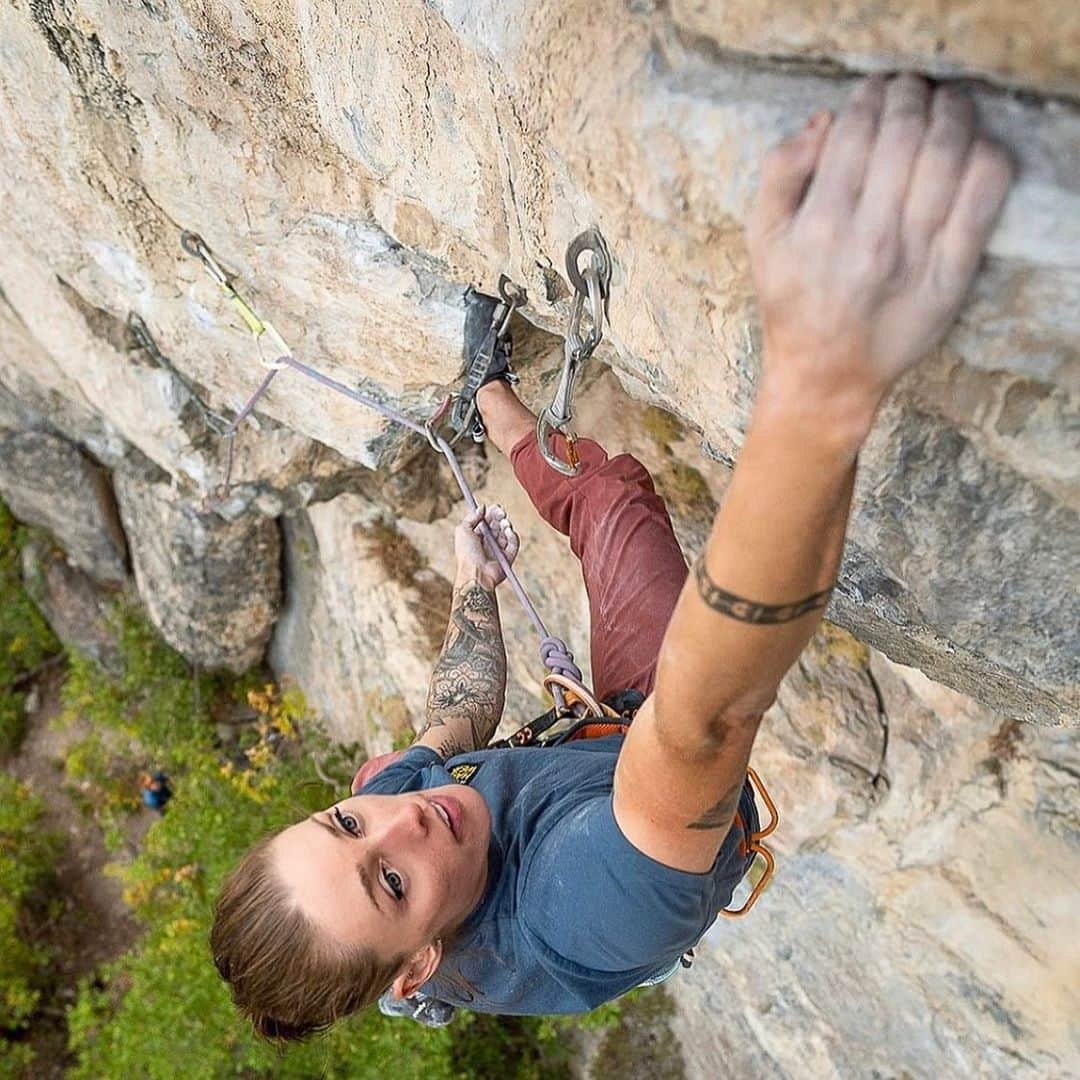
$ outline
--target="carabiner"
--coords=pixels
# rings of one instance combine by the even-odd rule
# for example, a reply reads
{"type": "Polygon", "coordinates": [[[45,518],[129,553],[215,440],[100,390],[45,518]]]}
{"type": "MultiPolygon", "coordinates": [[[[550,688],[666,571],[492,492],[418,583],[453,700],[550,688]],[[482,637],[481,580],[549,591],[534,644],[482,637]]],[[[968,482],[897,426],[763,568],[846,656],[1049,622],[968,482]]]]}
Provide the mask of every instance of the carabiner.
{"type": "Polygon", "coordinates": [[[598,346],[602,338],[611,276],[611,259],[599,230],[589,229],[574,239],[568,247],[566,258],[567,275],[575,287],[564,348],[564,362],[558,387],[550,405],[541,412],[537,424],[537,440],[542,457],[556,472],[571,477],[579,475],[580,459],[576,449],[576,437],[570,428],[573,392],[581,368],[598,346]],[[559,458],[550,445],[551,436],[557,432],[563,435],[567,442],[566,462],[559,458]],[[587,300],[592,324],[584,337],[580,328],[587,300]],[[579,258],[585,251],[591,254],[590,264],[582,269],[579,265],[579,258]]]}
{"type": "Polygon", "coordinates": [[[181,232],[180,241],[183,250],[201,261],[208,272],[223,289],[232,291],[231,278],[216,262],[208,246],[199,234],[185,230],[181,232]]]}
{"type": "MultiPolygon", "coordinates": [[[[261,335],[269,330],[275,347],[281,346],[279,355],[288,355],[290,351],[277,332],[260,318],[251,306],[237,291],[232,283],[232,278],[215,260],[207,244],[198,234],[186,230],[181,232],[180,242],[184,251],[200,260],[206,270],[227,295],[257,342],[261,335]]],[[[263,355],[260,347],[260,361],[264,366],[273,367],[273,363],[267,361],[263,355]]]]}
{"type": "Polygon", "coordinates": [[[580,471],[580,459],[576,449],[577,437],[566,425],[569,421],[557,422],[552,415],[550,407],[545,407],[539,415],[537,423],[537,441],[540,452],[546,463],[557,472],[568,477],[576,477],[580,471]],[[563,462],[549,446],[548,439],[557,432],[565,438],[567,461],[563,462]]]}
{"type": "Polygon", "coordinates": [[[607,302],[609,297],[612,268],[612,262],[605,240],[597,228],[590,228],[577,236],[568,247],[566,257],[566,265],[567,275],[576,292],[584,295],[590,291],[587,286],[579,262],[581,254],[587,251],[593,256],[590,265],[596,271],[604,304],[604,314],[607,315],[607,302]]]}
{"type": "MultiPolygon", "coordinates": [[[[512,310],[527,303],[527,292],[523,287],[516,284],[505,274],[501,274],[497,283],[497,290],[500,298],[506,306],[512,310]]],[[[500,337],[505,333],[506,322],[500,330],[500,337]]]]}
{"type": "Polygon", "coordinates": [[[451,447],[461,434],[457,434],[449,440],[444,440],[438,432],[440,426],[454,401],[454,395],[448,395],[432,415],[423,424],[425,435],[432,449],[441,455],[445,454],[444,449],[440,442],[443,442],[451,447]]]}
{"type": "Polygon", "coordinates": [[[279,370],[288,366],[284,358],[292,356],[291,351],[278,332],[270,323],[260,320],[260,331],[253,334],[261,365],[270,370],[279,370]],[[267,336],[273,348],[273,356],[268,357],[263,348],[262,336],[267,336]]]}

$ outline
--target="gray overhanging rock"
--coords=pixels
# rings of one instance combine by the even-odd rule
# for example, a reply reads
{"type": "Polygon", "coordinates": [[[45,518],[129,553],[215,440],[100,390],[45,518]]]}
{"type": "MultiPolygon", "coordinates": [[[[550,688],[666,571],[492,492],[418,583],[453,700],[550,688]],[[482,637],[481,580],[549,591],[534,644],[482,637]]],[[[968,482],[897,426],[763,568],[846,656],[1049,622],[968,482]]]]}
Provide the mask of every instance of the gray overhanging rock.
{"type": "Polygon", "coordinates": [[[112,603],[117,597],[117,589],[103,587],[77,567],[70,564],[61,553],[33,537],[23,547],[21,553],[22,578],[28,592],[58,638],[65,646],[91,658],[116,674],[123,672],[118,643],[118,628],[111,620],[112,603]]]}
{"type": "Polygon", "coordinates": [[[38,431],[16,431],[0,428],[0,496],[16,517],[28,523],[47,529],[56,539],[73,562],[100,583],[121,584],[127,578],[125,542],[118,522],[108,475],[62,438],[38,431]]]}
{"type": "Polygon", "coordinates": [[[1045,724],[1074,723],[1080,714],[1080,634],[1074,590],[1069,587],[1080,567],[1080,524],[1077,514],[1017,472],[978,453],[969,440],[919,411],[894,407],[886,409],[866,451],[878,468],[861,476],[858,491],[861,509],[850,531],[842,575],[829,616],[900,663],[910,664],[1010,716],[1045,724]]]}
{"type": "Polygon", "coordinates": [[[168,486],[125,474],[116,475],[117,500],[130,545],[136,585],[149,614],[167,642],[188,659],[207,669],[225,668],[240,673],[261,662],[281,601],[280,533],[276,521],[252,513],[230,522],[212,513],[202,513],[168,486]]]}

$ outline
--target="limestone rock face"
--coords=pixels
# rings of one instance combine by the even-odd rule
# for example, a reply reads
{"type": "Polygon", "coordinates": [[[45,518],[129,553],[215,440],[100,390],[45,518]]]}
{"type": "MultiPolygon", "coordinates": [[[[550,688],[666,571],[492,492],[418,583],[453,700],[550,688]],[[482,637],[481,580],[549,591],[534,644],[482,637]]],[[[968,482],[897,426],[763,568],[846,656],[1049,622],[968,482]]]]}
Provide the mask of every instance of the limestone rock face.
{"type": "MultiPolygon", "coordinates": [[[[824,629],[784,683],[754,760],[781,807],[778,878],[747,923],[718,925],[679,987],[680,1030],[690,1075],[1047,1077],[1075,1073],[1076,947],[1061,931],[1076,892],[1077,750],[1070,733],[1012,723],[1077,724],[1080,643],[1070,587],[1079,569],[1077,407],[1080,386],[1080,125],[1076,4],[975,2],[544,0],[307,0],[13,0],[0,8],[0,439],[56,454],[50,486],[3,461],[4,495],[26,521],[63,504],[52,527],[74,558],[87,547],[88,457],[111,470],[139,593],[167,640],[197,664],[242,669],[264,657],[297,680],[334,737],[378,754],[422,726],[428,678],[446,626],[460,494],[425,442],[289,370],[279,374],[235,437],[232,489],[224,491],[227,427],[264,375],[258,348],[224,295],[178,243],[182,229],[200,233],[237,287],[301,360],[422,420],[435,410],[461,371],[466,288],[492,289],[503,271],[528,291],[514,352],[527,404],[550,401],[571,299],[562,264],[567,243],[586,226],[599,226],[614,257],[610,327],[578,390],[574,426],[650,467],[688,557],[701,550],[747,429],[761,350],[742,232],[764,151],[819,107],[838,108],[859,72],[904,66],[945,77],[971,76],[983,122],[1015,155],[1019,175],[967,304],[946,341],[898,386],[864,452],[843,570],[824,629]]],[[[503,503],[522,536],[521,575],[543,617],[589,675],[589,613],[567,541],[539,522],[505,461],[483,449],[462,456],[480,500],[503,503]]],[[[504,733],[545,710],[534,629],[507,593],[501,605],[510,672],[504,733]]]]}
{"type": "Polygon", "coordinates": [[[103,471],[66,441],[43,432],[6,430],[0,427],[0,495],[15,515],[22,520],[49,530],[64,548],[72,562],[100,583],[120,584],[127,578],[125,541],[119,526],[108,480],[103,471]]]}
{"type": "MultiPolygon", "coordinates": [[[[615,260],[610,327],[597,359],[610,365],[626,391],[681,416],[721,460],[732,462],[746,430],[760,353],[741,233],[763,151],[816,107],[839,106],[856,71],[906,64],[938,75],[977,75],[976,99],[989,129],[1012,149],[1020,174],[968,306],[946,344],[897,390],[895,413],[863,456],[863,491],[835,616],[894,657],[1034,722],[1057,723],[1074,718],[1077,643],[1063,606],[1060,569],[1075,564],[1077,343],[1080,306],[1080,133],[1073,6],[1050,0],[1027,6],[811,4],[722,5],[522,0],[517,4],[366,0],[355,4],[119,3],[17,0],[0,11],[0,193],[5,257],[0,268],[0,387],[108,465],[137,455],[163,469],[194,506],[218,489],[225,469],[221,432],[262,376],[256,350],[224,298],[177,242],[181,228],[200,232],[243,292],[302,360],[427,416],[460,370],[465,286],[491,287],[503,270],[529,291],[524,317],[549,332],[563,329],[570,301],[561,263],[570,237],[592,223],[606,234],[615,260]],[[907,525],[883,519],[918,501],[907,525]],[[919,476],[925,452],[946,457],[919,476]]],[[[387,467],[414,454],[419,441],[292,372],[279,376],[237,438],[235,488],[213,508],[223,517],[291,512],[346,491],[364,493],[359,467],[387,467]]],[[[525,396],[549,373],[558,352],[534,356],[525,396]]]]}
{"type": "Polygon", "coordinates": [[[944,3],[913,0],[870,4],[864,0],[773,0],[747,5],[714,4],[704,0],[671,0],[673,20],[686,32],[706,37],[720,48],[769,58],[784,57],[828,61],[853,70],[894,70],[908,66],[942,77],[976,74],[994,82],[1034,89],[1075,100],[1080,94],[1080,18],[1071,7],[1052,0],[1039,0],[1019,6],[994,0],[948,0],[944,3]]]}
{"type": "Polygon", "coordinates": [[[260,662],[280,605],[280,536],[276,521],[252,514],[229,522],[212,513],[202,513],[165,485],[119,473],[115,489],[125,532],[132,538],[131,555],[138,592],[149,614],[169,644],[204,668],[225,668],[239,673],[260,662]]]}

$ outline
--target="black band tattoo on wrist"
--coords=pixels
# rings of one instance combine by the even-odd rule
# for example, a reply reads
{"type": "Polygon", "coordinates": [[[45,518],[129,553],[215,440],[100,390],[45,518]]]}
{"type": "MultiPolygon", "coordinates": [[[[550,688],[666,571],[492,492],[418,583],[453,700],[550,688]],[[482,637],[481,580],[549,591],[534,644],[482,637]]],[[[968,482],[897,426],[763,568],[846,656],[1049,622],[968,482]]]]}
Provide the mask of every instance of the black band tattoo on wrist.
{"type": "Polygon", "coordinates": [[[811,611],[825,608],[833,590],[833,586],[793,603],[776,605],[759,603],[726,591],[715,584],[708,575],[702,555],[695,563],[694,572],[699,595],[704,602],[715,611],[746,623],[768,625],[792,621],[811,611]]]}

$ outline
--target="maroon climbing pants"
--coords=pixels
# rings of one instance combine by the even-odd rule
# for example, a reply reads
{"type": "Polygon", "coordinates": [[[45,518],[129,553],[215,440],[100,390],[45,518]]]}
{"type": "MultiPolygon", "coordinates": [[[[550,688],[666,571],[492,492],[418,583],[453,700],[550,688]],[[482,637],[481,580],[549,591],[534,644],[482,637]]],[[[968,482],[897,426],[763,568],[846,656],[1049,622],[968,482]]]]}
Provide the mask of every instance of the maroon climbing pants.
{"type": "Polygon", "coordinates": [[[688,572],[664,503],[644,466],[627,453],[610,458],[597,442],[580,438],[577,448],[581,463],[580,473],[571,479],[556,472],[542,459],[534,433],[518,441],[509,455],[516,476],[544,521],[565,535],[580,562],[590,607],[592,676],[595,695],[601,699],[616,691],[636,689],[647,695],[652,691],[660,645],[688,572]]]}

